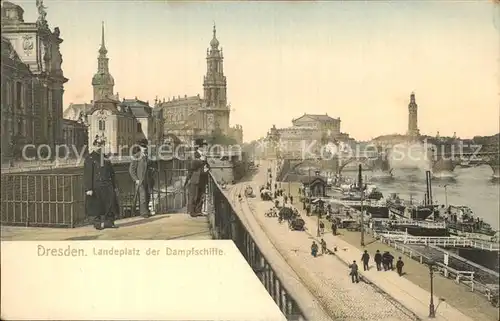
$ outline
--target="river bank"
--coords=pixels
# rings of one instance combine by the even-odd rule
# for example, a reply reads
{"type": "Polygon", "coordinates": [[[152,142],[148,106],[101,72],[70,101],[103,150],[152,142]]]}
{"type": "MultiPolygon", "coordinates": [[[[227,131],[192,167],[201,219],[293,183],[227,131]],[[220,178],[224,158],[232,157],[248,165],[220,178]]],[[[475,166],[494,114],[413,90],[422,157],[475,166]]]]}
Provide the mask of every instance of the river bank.
{"type": "MultiPolygon", "coordinates": [[[[456,284],[454,280],[444,278],[440,275],[435,274],[434,281],[434,293],[448,303],[475,320],[482,321],[494,321],[499,320],[499,314],[498,309],[494,307],[480,293],[471,292],[469,288],[461,284],[456,284]]],[[[390,252],[394,255],[396,259],[401,256],[405,264],[404,269],[405,273],[403,277],[422,288],[430,292],[430,279],[428,267],[401,254],[393,248],[379,242],[370,235],[365,234],[365,245],[363,248],[360,243],[361,236],[360,232],[351,232],[344,229],[339,229],[340,238],[352,245],[363,250],[368,250],[372,258],[377,250],[390,252]]],[[[281,186],[285,193],[290,193],[294,199],[294,203],[301,213],[301,215],[305,215],[305,211],[302,210],[302,205],[299,201],[298,189],[301,183],[282,183],[281,186]]],[[[331,223],[323,219],[325,226],[325,233],[331,233],[331,223]]],[[[316,229],[316,226],[309,226],[308,229],[316,229]]],[[[395,272],[379,272],[382,273],[397,273],[395,272]]]]}

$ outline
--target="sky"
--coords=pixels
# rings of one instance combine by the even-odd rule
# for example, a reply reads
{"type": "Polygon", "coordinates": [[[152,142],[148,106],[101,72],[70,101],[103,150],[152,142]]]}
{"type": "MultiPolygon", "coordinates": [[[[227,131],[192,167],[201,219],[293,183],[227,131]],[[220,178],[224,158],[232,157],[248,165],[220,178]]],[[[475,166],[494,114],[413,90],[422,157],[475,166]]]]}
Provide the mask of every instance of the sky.
{"type": "MultiPolygon", "coordinates": [[[[418,126],[422,134],[458,135],[463,138],[479,135],[491,135],[499,132],[500,44],[500,5],[495,7],[491,1],[474,1],[318,2],[205,2],[44,0],[50,28],[59,26],[62,39],[63,71],[69,82],[65,85],[64,104],[89,102],[92,98],[91,78],[97,69],[97,58],[101,37],[101,21],[105,23],[106,46],[110,60],[110,71],[115,80],[115,92],[119,92],[121,98],[138,98],[152,103],[155,98],[203,94],[203,76],[206,71],[206,51],[212,36],[212,27],[215,21],[219,40],[224,52],[224,71],[227,78],[228,100],[231,104],[231,124],[242,124],[244,132],[244,141],[249,141],[264,136],[274,123],[277,127],[291,127],[291,120],[305,114],[325,114],[342,119],[341,130],[360,140],[367,140],[383,134],[405,133],[407,129],[409,95],[414,90],[418,107],[418,126]]],[[[35,21],[37,16],[35,0],[14,1],[25,9],[25,21],[35,21]]]]}

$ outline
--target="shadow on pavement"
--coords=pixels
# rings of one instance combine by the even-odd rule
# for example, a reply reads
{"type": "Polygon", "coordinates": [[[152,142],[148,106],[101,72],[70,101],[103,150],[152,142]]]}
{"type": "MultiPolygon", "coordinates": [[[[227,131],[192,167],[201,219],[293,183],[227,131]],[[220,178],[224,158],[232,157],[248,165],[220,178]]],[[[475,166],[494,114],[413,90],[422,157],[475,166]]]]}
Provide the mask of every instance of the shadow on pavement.
{"type": "Polygon", "coordinates": [[[97,235],[89,235],[73,237],[65,239],[66,240],[76,240],[74,241],[83,240],[96,240],[98,239],[100,235],[99,234],[97,235]]]}
{"type": "Polygon", "coordinates": [[[165,239],[167,240],[171,240],[182,239],[187,237],[191,237],[193,236],[205,234],[209,233],[208,229],[207,231],[203,231],[194,233],[186,234],[179,236],[165,239]]]}
{"type": "Polygon", "coordinates": [[[133,226],[149,223],[170,217],[170,215],[166,215],[168,216],[157,217],[145,218],[137,220],[131,222],[121,223],[116,224],[119,228],[133,226]]]}

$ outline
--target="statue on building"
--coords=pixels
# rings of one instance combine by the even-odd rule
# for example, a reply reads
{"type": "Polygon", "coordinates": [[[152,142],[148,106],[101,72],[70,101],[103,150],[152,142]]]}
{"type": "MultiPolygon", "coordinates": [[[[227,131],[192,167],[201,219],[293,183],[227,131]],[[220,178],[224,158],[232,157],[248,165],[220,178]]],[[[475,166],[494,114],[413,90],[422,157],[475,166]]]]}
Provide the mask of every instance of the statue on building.
{"type": "Polygon", "coordinates": [[[38,13],[38,14],[37,24],[44,26],[48,25],[47,24],[46,17],[47,13],[46,11],[47,7],[43,5],[43,0],[36,0],[36,5],[38,13]]]}

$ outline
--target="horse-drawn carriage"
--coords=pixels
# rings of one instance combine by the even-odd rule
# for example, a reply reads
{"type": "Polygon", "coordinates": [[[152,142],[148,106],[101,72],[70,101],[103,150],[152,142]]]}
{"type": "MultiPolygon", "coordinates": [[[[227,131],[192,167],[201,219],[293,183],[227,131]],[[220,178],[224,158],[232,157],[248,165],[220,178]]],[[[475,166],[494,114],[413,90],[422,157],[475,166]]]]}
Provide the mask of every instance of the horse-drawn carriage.
{"type": "Polygon", "coordinates": [[[261,187],[260,192],[261,199],[264,201],[272,201],[273,197],[272,196],[272,192],[270,190],[263,187],[261,187]]]}

